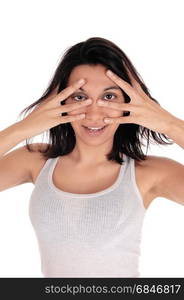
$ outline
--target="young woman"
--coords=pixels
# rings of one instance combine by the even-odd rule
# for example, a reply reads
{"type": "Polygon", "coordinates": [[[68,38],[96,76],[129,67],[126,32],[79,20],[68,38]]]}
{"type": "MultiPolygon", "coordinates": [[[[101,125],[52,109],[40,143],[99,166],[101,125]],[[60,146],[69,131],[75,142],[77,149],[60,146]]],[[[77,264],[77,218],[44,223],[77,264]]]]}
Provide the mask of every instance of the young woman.
{"type": "Polygon", "coordinates": [[[151,95],[129,59],[119,47],[110,41],[98,37],[94,37],[73,46],[66,51],[53,77],[49,86],[41,98],[29,106],[24,111],[34,108],[28,116],[0,132],[0,191],[31,181],[35,185],[31,196],[29,213],[38,240],[41,257],[42,269],[44,277],[138,277],[141,234],[142,225],[146,210],[155,197],[164,197],[184,205],[184,166],[177,161],[164,157],[145,155],[142,151],[143,139],[147,140],[147,148],[151,138],[154,143],[169,145],[175,142],[184,149],[184,121],[177,118],[163,108],[151,95]],[[21,147],[4,155],[8,151],[22,141],[42,133],[49,129],[49,144],[37,143],[21,147]]]}

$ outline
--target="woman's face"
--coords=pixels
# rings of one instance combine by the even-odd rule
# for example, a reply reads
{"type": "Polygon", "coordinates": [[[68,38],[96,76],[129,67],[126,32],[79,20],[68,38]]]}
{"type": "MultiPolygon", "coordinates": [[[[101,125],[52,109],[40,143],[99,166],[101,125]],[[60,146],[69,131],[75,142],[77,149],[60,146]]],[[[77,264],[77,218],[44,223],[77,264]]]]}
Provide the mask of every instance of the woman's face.
{"type": "Polygon", "coordinates": [[[84,119],[73,122],[71,124],[74,130],[76,136],[76,140],[78,139],[89,145],[98,145],[109,142],[112,142],[115,132],[119,125],[119,124],[107,124],[103,121],[105,117],[118,117],[122,116],[122,112],[114,109],[111,109],[97,105],[97,100],[101,99],[109,102],[124,102],[124,97],[119,87],[111,80],[107,77],[105,73],[107,68],[102,65],[89,65],[80,65],[74,68],[71,73],[69,79],[67,86],[82,78],[86,79],[86,83],[80,89],[76,91],[66,100],[66,104],[84,101],[88,99],[92,99],[92,104],[87,106],[68,113],[68,115],[75,115],[80,113],[85,113],[86,117],[84,119]],[[97,128],[101,128],[105,126],[105,128],[100,130],[91,130],[86,127],[97,128]]]}

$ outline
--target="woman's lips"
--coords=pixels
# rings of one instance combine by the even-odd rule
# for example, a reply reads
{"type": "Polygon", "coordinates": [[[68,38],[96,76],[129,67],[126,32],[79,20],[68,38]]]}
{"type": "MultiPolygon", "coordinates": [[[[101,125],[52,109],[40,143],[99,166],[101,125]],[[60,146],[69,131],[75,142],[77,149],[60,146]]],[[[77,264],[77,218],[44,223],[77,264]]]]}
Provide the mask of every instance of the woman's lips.
{"type": "MultiPolygon", "coordinates": [[[[101,128],[102,129],[94,130],[90,129],[87,127],[83,125],[84,126],[82,126],[85,132],[86,133],[90,136],[98,136],[102,135],[104,131],[105,131],[107,126],[108,126],[110,125],[106,125],[101,128]]],[[[95,129],[95,126],[94,127],[95,129]]]]}

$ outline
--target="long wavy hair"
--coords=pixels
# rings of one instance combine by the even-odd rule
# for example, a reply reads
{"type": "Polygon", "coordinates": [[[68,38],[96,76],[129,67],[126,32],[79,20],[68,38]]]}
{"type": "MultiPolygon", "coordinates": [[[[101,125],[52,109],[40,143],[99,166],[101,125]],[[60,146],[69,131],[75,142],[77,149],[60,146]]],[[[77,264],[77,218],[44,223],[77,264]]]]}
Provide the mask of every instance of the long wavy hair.
{"type": "MultiPolygon", "coordinates": [[[[86,64],[91,65],[95,65],[100,64],[111,70],[128,83],[132,85],[131,81],[128,75],[127,69],[140,85],[145,93],[160,106],[159,102],[152,97],[141,77],[126,54],[115,44],[111,41],[100,37],[93,37],[81,42],[80,42],[67,49],[61,59],[47,88],[41,97],[36,101],[21,111],[20,115],[23,113],[27,113],[30,109],[35,108],[40,103],[44,101],[55,89],[58,93],[67,87],[69,77],[73,69],[77,66],[86,64]]],[[[120,164],[124,162],[122,154],[124,154],[136,160],[145,160],[146,156],[142,150],[142,146],[145,146],[143,139],[147,140],[147,150],[150,143],[155,144],[170,145],[174,143],[165,134],[153,131],[137,124],[131,123],[119,125],[114,135],[112,149],[106,156],[108,160],[113,160],[120,164]]],[[[71,153],[74,148],[76,143],[75,133],[70,123],[63,123],[49,129],[49,142],[45,150],[39,149],[45,158],[53,158],[71,153]]],[[[129,103],[131,98],[121,89],[125,99],[125,103],[129,103]]],[[[29,144],[30,139],[26,139],[26,146],[29,151],[34,151],[29,144]]],[[[124,112],[123,115],[129,115],[131,112],[124,112]]],[[[61,101],[61,105],[65,105],[65,101],[61,101]]],[[[67,115],[67,113],[63,113],[62,115],[67,115]]]]}

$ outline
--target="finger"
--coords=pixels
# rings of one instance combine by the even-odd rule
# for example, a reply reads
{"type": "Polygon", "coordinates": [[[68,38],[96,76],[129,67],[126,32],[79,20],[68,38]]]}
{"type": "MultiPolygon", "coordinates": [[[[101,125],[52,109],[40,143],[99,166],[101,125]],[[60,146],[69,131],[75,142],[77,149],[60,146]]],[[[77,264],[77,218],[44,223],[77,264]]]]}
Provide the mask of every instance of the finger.
{"type": "Polygon", "coordinates": [[[135,118],[132,116],[125,116],[123,117],[115,118],[111,118],[107,117],[109,118],[104,118],[104,122],[108,124],[112,123],[117,124],[122,124],[131,123],[135,123],[135,118]]]}
{"type": "Polygon", "coordinates": [[[77,121],[85,118],[85,114],[79,114],[77,115],[67,116],[63,116],[59,115],[58,118],[60,118],[60,123],[65,123],[77,121]]]}
{"type": "Polygon", "coordinates": [[[128,72],[128,77],[129,77],[132,84],[136,89],[137,86],[137,82],[134,78],[132,74],[129,70],[129,69],[126,68],[127,74],[128,72]]]}
{"type": "Polygon", "coordinates": [[[100,100],[98,102],[97,100],[97,105],[106,107],[111,108],[116,110],[125,111],[123,110],[128,111],[134,111],[135,109],[135,105],[127,103],[121,103],[113,102],[109,102],[105,100],[106,101],[100,100]]]}
{"type": "Polygon", "coordinates": [[[67,87],[58,94],[57,93],[56,100],[56,101],[60,101],[59,102],[63,101],[67,98],[74,92],[78,89],[85,84],[86,80],[85,82],[85,79],[80,79],[80,80],[76,82],[70,86],[67,87]]]}
{"type": "Polygon", "coordinates": [[[58,93],[59,85],[57,85],[51,92],[49,95],[49,97],[55,97],[58,93]]]}
{"type": "Polygon", "coordinates": [[[50,101],[54,99],[53,98],[57,95],[58,87],[57,85],[56,88],[54,88],[50,94],[44,99],[45,100],[41,102],[37,104],[37,105],[34,110],[36,110],[40,109],[40,107],[44,106],[46,104],[52,102],[50,101]]]}
{"type": "Polygon", "coordinates": [[[39,104],[40,106],[46,104],[44,103],[49,103],[52,99],[53,101],[53,99],[57,94],[58,96],[58,92],[59,86],[58,84],[51,92],[44,100],[44,101],[39,104]]]}
{"type": "Polygon", "coordinates": [[[133,76],[131,72],[127,69],[126,68],[129,77],[134,88],[138,90],[137,91],[142,95],[145,95],[145,93],[142,88],[140,84],[133,76]]]}
{"type": "Polygon", "coordinates": [[[58,107],[54,110],[57,112],[63,113],[64,112],[68,112],[79,109],[83,107],[87,107],[86,106],[91,104],[93,102],[91,101],[93,100],[89,99],[87,100],[86,100],[82,102],[75,103],[62,105],[58,107]]]}
{"type": "Polygon", "coordinates": [[[113,81],[120,87],[125,91],[130,98],[135,97],[135,89],[128,83],[114,73],[110,70],[109,69],[106,73],[109,78],[113,81]]]}

